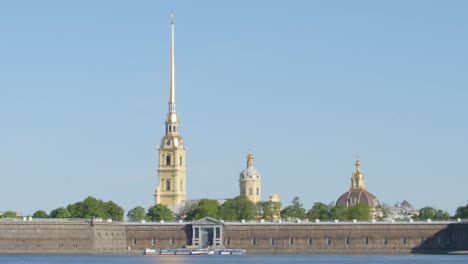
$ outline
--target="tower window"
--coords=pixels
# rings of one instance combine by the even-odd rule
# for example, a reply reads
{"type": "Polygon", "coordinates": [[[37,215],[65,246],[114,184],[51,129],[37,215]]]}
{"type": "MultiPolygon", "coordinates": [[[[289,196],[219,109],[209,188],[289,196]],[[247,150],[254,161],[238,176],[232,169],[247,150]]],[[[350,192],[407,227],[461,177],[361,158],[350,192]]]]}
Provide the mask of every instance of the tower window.
{"type": "Polygon", "coordinates": [[[166,190],[170,190],[171,188],[171,184],[169,180],[167,180],[166,183],[166,190]]]}
{"type": "Polygon", "coordinates": [[[257,186],[256,191],[256,195],[259,195],[259,188],[257,186]]]}
{"type": "Polygon", "coordinates": [[[252,187],[249,187],[249,196],[252,196],[253,195],[253,191],[252,187]]]}
{"type": "Polygon", "coordinates": [[[241,190],[241,194],[245,195],[245,187],[242,187],[241,190]]]}
{"type": "Polygon", "coordinates": [[[166,156],[166,165],[171,165],[171,157],[170,156],[166,156]]]}
{"type": "Polygon", "coordinates": [[[182,161],[183,159],[181,155],[180,160],[180,166],[182,166],[182,161]]]}
{"type": "Polygon", "coordinates": [[[180,190],[183,191],[183,181],[180,181],[180,190]]]}
{"type": "Polygon", "coordinates": [[[172,126],[169,126],[169,132],[172,132],[172,126]]]}
{"type": "Polygon", "coordinates": [[[173,131],[176,132],[176,129],[174,125],[173,127],[173,131]]]}

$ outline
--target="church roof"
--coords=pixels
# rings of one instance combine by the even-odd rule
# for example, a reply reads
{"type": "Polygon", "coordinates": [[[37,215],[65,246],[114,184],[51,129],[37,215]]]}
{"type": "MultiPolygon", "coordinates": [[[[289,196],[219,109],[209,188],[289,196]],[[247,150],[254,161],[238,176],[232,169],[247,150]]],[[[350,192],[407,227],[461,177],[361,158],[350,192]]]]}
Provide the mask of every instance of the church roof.
{"type": "Polygon", "coordinates": [[[407,208],[412,209],[413,207],[408,201],[404,200],[403,200],[400,205],[400,207],[405,208],[407,208]]]}
{"type": "Polygon", "coordinates": [[[358,203],[363,203],[369,205],[370,208],[375,208],[380,205],[380,204],[375,195],[365,190],[358,190],[354,189],[347,192],[346,192],[339,197],[336,203],[337,206],[341,206],[346,207],[352,206],[358,203]]]}

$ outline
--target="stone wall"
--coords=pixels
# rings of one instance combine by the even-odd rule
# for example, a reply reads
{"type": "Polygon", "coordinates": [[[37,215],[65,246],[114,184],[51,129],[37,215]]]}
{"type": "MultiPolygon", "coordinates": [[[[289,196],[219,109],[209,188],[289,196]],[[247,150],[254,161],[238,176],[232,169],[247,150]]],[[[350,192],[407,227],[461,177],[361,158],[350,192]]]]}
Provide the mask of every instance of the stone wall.
{"type": "Polygon", "coordinates": [[[45,222],[6,222],[0,222],[0,253],[17,253],[21,254],[28,253],[34,254],[43,253],[84,253],[88,254],[92,253],[114,251],[126,249],[125,228],[122,224],[103,223],[99,223],[92,226],[90,223],[82,221],[72,222],[53,222],[49,221],[45,222]]]}
{"type": "Polygon", "coordinates": [[[187,235],[192,230],[189,230],[187,223],[128,223],[126,226],[126,230],[127,246],[134,250],[143,250],[147,248],[179,248],[191,244],[187,235]]]}
{"type": "MultiPolygon", "coordinates": [[[[223,247],[247,249],[251,253],[263,253],[270,254],[291,253],[312,254],[316,253],[347,254],[398,254],[414,252],[419,253],[440,253],[452,251],[468,251],[468,223],[309,223],[227,223],[222,223],[223,247]]],[[[176,248],[190,245],[192,227],[190,223],[114,223],[98,222],[93,224],[85,221],[72,222],[34,221],[14,222],[0,221],[0,253],[63,254],[127,254],[131,252],[141,254],[145,248],[176,248]]]]}
{"type": "MultiPolygon", "coordinates": [[[[246,249],[250,252],[265,253],[357,253],[376,253],[401,254],[401,253],[456,250],[468,250],[468,224],[428,223],[229,223],[223,224],[223,246],[229,248],[241,248],[246,249]]],[[[191,245],[191,225],[184,223],[161,224],[156,223],[126,225],[127,245],[135,250],[142,250],[146,248],[160,248],[181,247],[191,245]]]]}

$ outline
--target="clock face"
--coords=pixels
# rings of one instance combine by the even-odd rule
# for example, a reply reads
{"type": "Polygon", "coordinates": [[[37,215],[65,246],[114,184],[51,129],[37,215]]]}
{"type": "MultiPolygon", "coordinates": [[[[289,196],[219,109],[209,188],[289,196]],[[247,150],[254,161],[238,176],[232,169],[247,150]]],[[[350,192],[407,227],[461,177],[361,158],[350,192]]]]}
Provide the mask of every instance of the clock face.
{"type": "Polygon", "coordinates": [[[166,145],[170,145],[170,140],[167,140],[166,143],[166,145]]]}

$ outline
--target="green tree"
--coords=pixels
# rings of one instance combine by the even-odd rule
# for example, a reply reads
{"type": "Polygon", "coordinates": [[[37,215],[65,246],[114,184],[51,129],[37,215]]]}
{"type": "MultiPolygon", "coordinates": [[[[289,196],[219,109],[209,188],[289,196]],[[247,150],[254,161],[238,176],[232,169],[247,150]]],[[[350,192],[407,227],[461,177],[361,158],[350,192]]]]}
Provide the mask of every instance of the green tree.
{"type": "Polygon", "coordinates": [[[314,203],[313,207],[307,212],[307,218],[312,220],[315,219],[326,220],[330,220],[332,215],[331,214],[329,205],[319,202],[315,203],[314,203]]]}
{"type": "Polygon", "coordinates": [[[49,216],[52,218],[71,218],[71,213],[65,208],[62,207],[55,209],[50,212],[49,216]]]}
{"type": "Polygon", "coordinates": [[[277,219],[280,215],[281,211],[281,204],[280,202],[276,202],[269,201],[265,202],[261,202],[259,205],[261,209],[261,215],[263,219],[269,220],[273,220],[277,219]]]}
{"type": "Polygon", "coordinates": [[[417,217],[417,219],[422,220],[432,219],[433,220],[445,220],[450,219],[450,215],[447,212],[440,209],[437,209],[433,207],[427,206],[422,208],[421,208],[417,217]]]}
{"type": "Polygon", "coordinates": [[[348,207],[345,214],[347,219],[350,220],[356,219],[357,220],[368,220],[372,219],[371,209],[370,209],[369,205],[368,205],[364,203],[358,203],[354,205],[349,207],[348,207]]]}
{"type": "Polygon", "coordinates": [[[300,219],[304,219],[305,215],[305,210],[301,201],[299,197],[295,197],[292,201],[292,204],[281,211],[281,217],[285,219],[296,219],[294,218],[300,219]]]}
{"type": "Polygon", "coordinates": [[[342,220],[348,220],[347,210],[346,207],[340,206],[334,206],[330,208],[331,219],[342,220]]]}
{"type": "Polygon", "coordinates": [[[219,217],[219,205],[217,201],[216,200],[206,199],[202,199],[194,209],[188,213],[187,219],[191,220],[200,219],[204,217],[220,218],[219,217]]]}
{"type": "Polygon", "coordinates": [[[72,218],[91,218],[93,217],[98,218],[111,219],[119,221],[122,221],[124,217],[124,209],[112,201],[105,202],[99,199],[90,196],[83,200],[83,201],[68,205],[67,209],[70,213],[72,218]]]}
{"type": "Polygon", "coordinates": [[[46,212],[42,210],[39,210],[35,212],[34,213],[32,216],[34,218],[48,218],[49,216],[46,212]]]}
{"type": "Polygon", "coordinates": [[[118,221],[123,221],[124,215],[124,209],[112,201],[107,201],[109,202],[105,202],[102,204],[104,212],[106,218],[111,219],[118,221]]]}
{"type": "Polygon", "coordinates": [[[13,211],[5,211],[7,212],[2,212],[4,213],[0,215],[0,218],[18,218],[17,213],[13,211]]]}
{"type": "Polygon", "coordinates": [[[255,220],[257,217],[257,206],[252,202],[244,195],[240,195],[232,199],[227,200],[219,209],[219,214],[220,218],[227,220],[255,220]]]}
{"type": "Polygon", "coordinates": [[[140,206],[137,206],[132,209],[128,211],[127,216],[128,221],[133,222],[139,222],[142,220],[149,220],[149,219],[144,208],[140,206]]]}
{"type": "Polygon", "coordinates": [[[459,218],[466,219],[468,218],[468,204],[465,206],[461,206],[456,209],[456,211],[455,218],[459,218]]]}
{"type": "Polygon", "coordinates": [[[167,221],[171,220],[175,220],[175,218],[171,210],[166,206],[161,204],[157,204],[157,205],[150,207],[147,214],[148,218],[153,221],[167,220],[167,221]]]}

